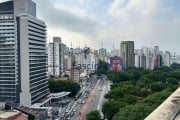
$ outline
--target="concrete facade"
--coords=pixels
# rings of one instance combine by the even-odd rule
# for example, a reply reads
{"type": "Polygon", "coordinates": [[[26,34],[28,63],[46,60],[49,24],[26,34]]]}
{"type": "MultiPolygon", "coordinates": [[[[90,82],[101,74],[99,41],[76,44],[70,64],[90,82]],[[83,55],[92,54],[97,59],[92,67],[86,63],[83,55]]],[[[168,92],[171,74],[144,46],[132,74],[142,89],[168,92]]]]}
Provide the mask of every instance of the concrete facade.
{"type": "Polygon", "coordinates": [[[49,43],[48,46],[48,69],[49,75],[53,75],[53,76],[57,77],[62,75],[64,71],[64,46],[61,41],[61,38],[59,37],[53,37],[53,43],[49,43]]]}
{"type": "Polygon", "coordinates": [[[121,53],[121,57],[123,61],[123,69],[128,69],[126,68],[131,67],[135,65],[135,61],[134,48],[134,41],[122,41],[120,45],[121,53]]]}
{"type": "Polygon", "coordinates": [[[180,109],[179,102],[180,88],[179,88],[169,96],[162,104],[158,107],[149,115],[144,119],[146,120],[178,120],[177,117],[180,116],[179,113],[180,109]]]}
{"type": "Polygon", "coordinates": [[[30,0],[16,0],[0,3],[0,19],[0,31],[4,32],[0,34],[0,47],[1,51],[0,62],[0,70],[1,70],[0,74],[5,74],[0,76],[0,101],[9,101],[19,103],[23,105],[29,106],[33,104],[49,94],[48,84],[47,77],[47,65],[46,42],[46,26],[44,22],[36,18],[36,7],[35,3],[30,0]],[[8,6],[3,8],[2,6],[8,6]]]}

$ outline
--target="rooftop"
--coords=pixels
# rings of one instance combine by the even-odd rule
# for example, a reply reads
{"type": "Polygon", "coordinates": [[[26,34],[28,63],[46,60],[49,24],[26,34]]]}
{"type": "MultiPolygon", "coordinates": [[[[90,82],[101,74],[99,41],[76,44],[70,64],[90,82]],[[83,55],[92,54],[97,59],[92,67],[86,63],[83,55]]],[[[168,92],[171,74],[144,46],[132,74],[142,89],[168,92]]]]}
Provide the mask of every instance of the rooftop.
{"type": "Polygon", "coordinates": [[[28,120],[27,116],[26,116],[20,112],[18,111],[0,111],[0,120],[7,120],[5,119],[12,120],[28,120]]]}
{"type": "Polygon", "coordinates": [[[26,107],[24,106],[20,106],[18,109],[27,113],[31,114],[35,116],[39,116],[45,113],[47,110],[43,109],[39,109],[26,107]]]}
{"type": "Polygon", "coordinates": [[[146,120],[176,120],[177,116],[179,116],[180,112],[179,114],[180,108],[180,86],[176,91],[169,96],[161,105],[152,112],[149,116],[144,119],[146,120]]]}
{"type": "Polygon", "coordinates": [[[19,111],[0,111],[0,119],[7,118],[14,116],[20,113],[19,111]]]}
{"type": "Polygon", "coordinates": [[[52,99],[64,97],[70,94],[70,92],[61,92],[57,93],[52,93],[47,97],[51,97],[52,99]]]}

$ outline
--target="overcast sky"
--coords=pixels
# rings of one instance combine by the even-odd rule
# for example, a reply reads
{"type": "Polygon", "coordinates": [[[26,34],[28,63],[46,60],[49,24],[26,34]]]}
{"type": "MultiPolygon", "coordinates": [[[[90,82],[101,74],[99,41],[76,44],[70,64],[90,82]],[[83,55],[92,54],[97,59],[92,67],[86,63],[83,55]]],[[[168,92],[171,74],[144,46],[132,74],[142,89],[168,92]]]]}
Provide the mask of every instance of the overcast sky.
{"type": "Polygon", "coordinates": [[[168,50],[172,52],[180,53],[180,0],[33,0],[37,6],[37,16],[46,22],[48,31],[48,39],[54,37],[52,36],[57,36],[61,37],[63,42],[70,46],[72,41],[73,47],[78,47],[80,42],[80,46],[83,47],[86,45],[97,49],[101,47],[103,42],[103,47],[108,49],[112,49],[114,44],[115,48],[119,49],[121,41],[126,40],[135,40],[135,48],[140,48],[143,46],[147,46],[152,47],[159,44],[161,50],[168,50]]]}

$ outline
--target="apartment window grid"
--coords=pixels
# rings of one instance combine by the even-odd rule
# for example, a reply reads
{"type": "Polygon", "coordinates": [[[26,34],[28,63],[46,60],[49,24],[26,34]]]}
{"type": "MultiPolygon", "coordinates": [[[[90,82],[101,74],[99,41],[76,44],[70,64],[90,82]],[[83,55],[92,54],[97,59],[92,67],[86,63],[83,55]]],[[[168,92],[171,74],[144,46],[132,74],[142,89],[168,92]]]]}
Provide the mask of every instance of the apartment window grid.
{"type": "Polygon", "coordinates": [[[16,60],[15,44],[15,33],[14,22],[13,15],[0,15],[0,99],[6,99],[14,101],[16,100],[16,79],[15,77],[17,76],[15,70],[16,72],[15,58],[16,60]]]}

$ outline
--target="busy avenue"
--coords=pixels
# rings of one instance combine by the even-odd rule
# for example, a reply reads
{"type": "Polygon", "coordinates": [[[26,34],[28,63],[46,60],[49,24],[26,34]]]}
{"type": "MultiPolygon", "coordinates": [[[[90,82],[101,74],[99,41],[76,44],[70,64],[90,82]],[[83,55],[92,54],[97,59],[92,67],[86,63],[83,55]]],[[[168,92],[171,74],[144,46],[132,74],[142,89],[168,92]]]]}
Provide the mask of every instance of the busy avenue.
{"type": "Polygon", "coordinates": [[[59,118],[56,119],[59,120],[85,120],[85,118],[86,114],[94,110],[100,110],[101,112],[102,103],[105,102],[104,95],[104,94],[108,92],[110,85],[108,81],[106,80],[106,76],[96,77],[98,76],[93,76],[88,79],[83,81],[82,83],[82,87],[78,94],[75,96],[74,100],[67,105],[59,114],[59,118]]]}

